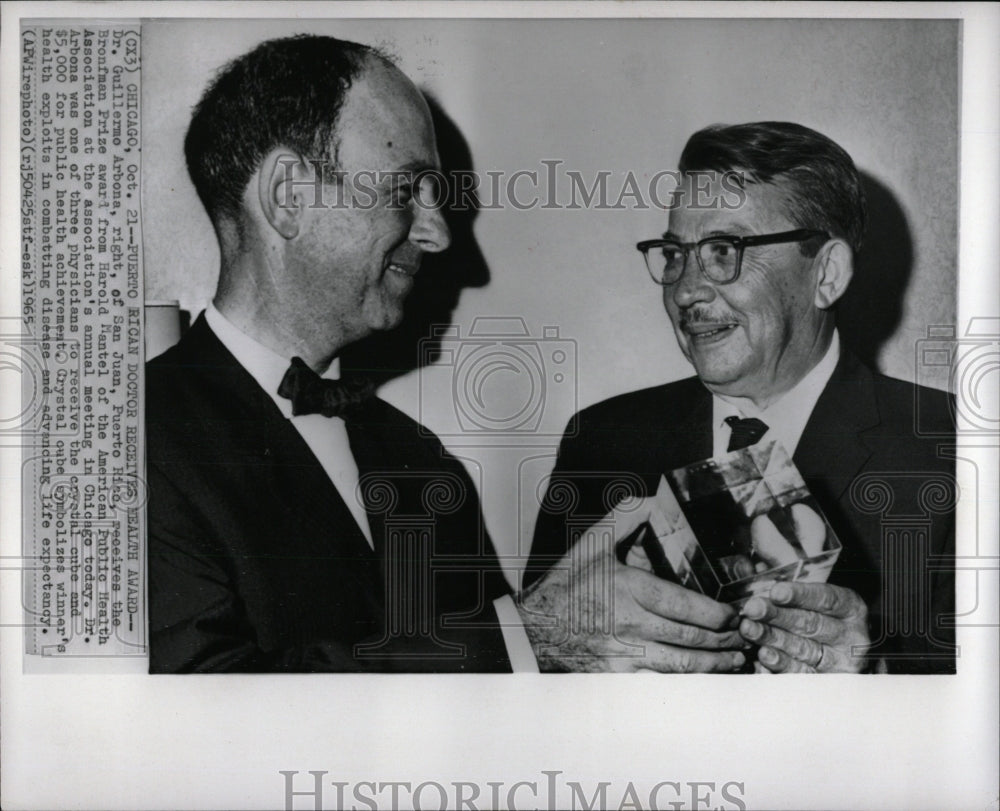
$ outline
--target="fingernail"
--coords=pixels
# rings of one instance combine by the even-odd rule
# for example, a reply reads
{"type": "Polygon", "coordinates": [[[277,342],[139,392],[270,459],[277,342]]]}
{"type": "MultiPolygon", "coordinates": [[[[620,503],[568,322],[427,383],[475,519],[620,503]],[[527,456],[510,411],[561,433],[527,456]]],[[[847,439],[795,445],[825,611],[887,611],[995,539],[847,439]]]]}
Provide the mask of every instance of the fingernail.
{"type": "Polygon", "coordinates": [[[785,603],[792,599],[793,592],[791,586],[786,583],[776,583],[772,589],[770,595],[772,601],[776,602],[785,603]]]}
{"type": "Polygon", "coordinates": [[[763,632],[763,627],[758,623],[749,619],[745,619],[741,631],[743,635],[755,640],[761,636],[763,632]]]}
{"type": "Polygon", "coordinates": [[[766,608],[762,600],[757,597],[753,597],[744,604],[742,611],[743,616],[752,619],[762,619],[766,612],[766,608]]]}
{"type": "Polygon", "coordinates": [[[776,664],[778,659],[776,652],[767,647],[762,647],[758,654],[758,659],[766,664],[776,664]]]}
{"type": "Polygon", "coordinates": [[[733,657],[733,669],[737,669],[743,666],[746,660],[744,655],[740,652],[736,652],[733,657]]]}

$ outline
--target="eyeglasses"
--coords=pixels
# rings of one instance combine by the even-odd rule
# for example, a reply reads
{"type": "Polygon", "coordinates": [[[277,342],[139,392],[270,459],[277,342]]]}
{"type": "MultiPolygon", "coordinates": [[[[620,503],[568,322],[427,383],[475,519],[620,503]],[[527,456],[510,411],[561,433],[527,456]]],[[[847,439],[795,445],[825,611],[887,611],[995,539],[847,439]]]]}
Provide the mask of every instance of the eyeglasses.
{"type": "Polygon", "coordinates": [[[694,250],[702,274],[711,281],[718,284],[728,284],[739,278],[744,250],[748,247],[804,241],[815,237],[830,238],[826,232],[808,229],[797,229],[779,233],[745,236],[712,236],[696,242],[684,243],[670,239],[644,240],[635,246],[643,254],[647,268],[653,281],[661,285],[672,285],[681,279],[686,268],[688,254],[694,250]]]}

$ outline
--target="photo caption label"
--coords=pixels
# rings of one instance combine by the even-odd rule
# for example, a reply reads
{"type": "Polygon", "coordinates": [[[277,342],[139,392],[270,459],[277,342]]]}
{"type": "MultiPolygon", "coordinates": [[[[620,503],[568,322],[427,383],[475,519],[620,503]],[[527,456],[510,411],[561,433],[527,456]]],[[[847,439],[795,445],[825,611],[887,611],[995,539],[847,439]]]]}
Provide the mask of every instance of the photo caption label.
{"type": "Polygon", "coordinates": [[[140,215],[140,35],[138,25],[29,25],[21,29],[21,332],[3,339],[19,355],[23,405],[17,424],[4,427],[18,434],[24,450],[22,463],[25,642],[26,654],[68,657],[115,657],[145,654],[143,415],[143,298],[140,215]]]}

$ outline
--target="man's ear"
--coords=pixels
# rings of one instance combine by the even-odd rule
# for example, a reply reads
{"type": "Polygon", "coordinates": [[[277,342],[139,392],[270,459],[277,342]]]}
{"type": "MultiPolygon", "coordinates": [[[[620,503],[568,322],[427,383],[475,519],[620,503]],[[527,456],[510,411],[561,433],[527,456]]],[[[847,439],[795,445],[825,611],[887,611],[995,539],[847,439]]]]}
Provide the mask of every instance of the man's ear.
{"type": "Polygon", "coordinates": [[[273,229],[285,239],[292,239],[299,234],[303,212],[312,201],[308,195],[317,193],[319,181],[315,167],[295,151],[286,147],[280,146],[271,150],[264,158],[259,167],[257,179],[257,195],[261,213],[273,229]]]}
{"type": "Polygon", "coordinates": [[[833,306],[845,292],[853,276],[853,251],[843,239],[835,238],[823,245],[814,261],[818,264],[818,272],[814,303],[820,309],[826,310],[833,306]]]}

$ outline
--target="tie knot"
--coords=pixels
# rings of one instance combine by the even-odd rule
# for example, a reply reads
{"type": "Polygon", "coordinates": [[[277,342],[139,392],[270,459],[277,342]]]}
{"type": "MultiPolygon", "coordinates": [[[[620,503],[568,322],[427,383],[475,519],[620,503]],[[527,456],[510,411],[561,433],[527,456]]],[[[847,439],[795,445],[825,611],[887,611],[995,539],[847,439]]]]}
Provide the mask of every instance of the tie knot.
{"type": "Polygon", "coordinates": [[[346,418],[355,415],[361,407],[374,396],[375,385],[368,378],[354,378],[335,380],[322,378],[299,357],[294,357],[278,388],[278,395],[291,401],[293,416],[319,413],[326,417],[336,416],[346,418]]]}
{"type": "Polygon", "coordinates": [[[768,430],[769,426],[758,418],[740,418],[731,416],[725,418],[724,422],[731,428],[731,435],[727,451],[741,450],[758,442],[768,430]]]}

